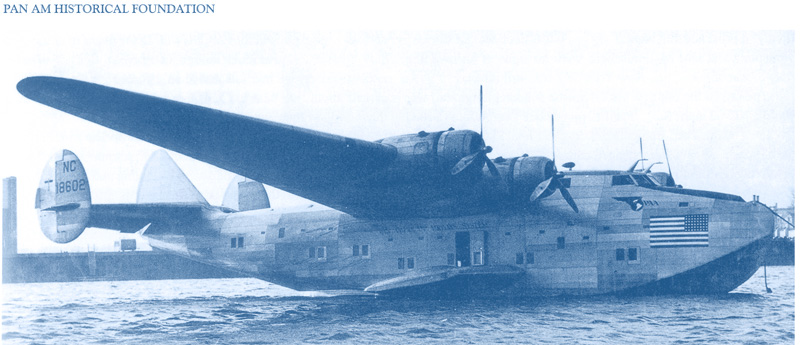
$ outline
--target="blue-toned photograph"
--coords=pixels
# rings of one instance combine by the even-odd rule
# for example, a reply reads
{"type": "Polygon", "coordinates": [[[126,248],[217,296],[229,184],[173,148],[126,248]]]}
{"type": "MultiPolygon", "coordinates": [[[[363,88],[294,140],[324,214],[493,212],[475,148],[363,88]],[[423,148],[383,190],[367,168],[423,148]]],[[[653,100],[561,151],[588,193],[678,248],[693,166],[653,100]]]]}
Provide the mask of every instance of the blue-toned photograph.
{"type": "Polygon", "coordinates": [[[446,30],[297,28],[201,27],[226,15],[226,4],[203,5],[212,11],[189,13],[54,13],[17,6],[1,15],[15,23],[58,17],[59,22],[89,21],[63,30],[40,27],[1,37],[7,68],[0,73],[3,199],[2,336],[3,344],[58,344],[511,343],[729,343],[794,344],[795,30],[558,29],[446,30]],[[87,26],[116,20],[123,22],[105,31],[87,26]],[[127,25],[148,20],[158,24],[133,31],[127,25]]]}

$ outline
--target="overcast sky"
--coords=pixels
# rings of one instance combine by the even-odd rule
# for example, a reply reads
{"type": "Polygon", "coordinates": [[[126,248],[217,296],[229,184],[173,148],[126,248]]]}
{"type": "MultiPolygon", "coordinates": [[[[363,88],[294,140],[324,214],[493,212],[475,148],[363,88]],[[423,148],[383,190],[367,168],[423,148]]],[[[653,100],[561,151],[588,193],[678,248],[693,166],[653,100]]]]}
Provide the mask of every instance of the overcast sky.
{"type": "MultiPolygon", "coordinates": [[[[643,140],[645,159],[665,161],[661,140],[666,140],[673,176],[685,187],[737,194],[749,201],[755,193],[768,205],[788,206],[794,195],[795,34],[791,31],[603,30],[442,31],[412,30],[292,31],[260,30],[234,25],[229,28],[171,27],[166,30],[103,30],[82,24],[75,28],[46,26],[9,35],[0,38],[5,66],[0,73],[0,99],[4,105],[0,121],[0,177],[17,176],[20,251],[60,250],[41,235],[33,206],[36,188],[45,162],[62,147],[77,153],[87,170],[94,203],[134,203],[139,176],[146,159],[158,147],[30,101],[18,94],[15,85],[23,77],[41,75],[73,78],[331,133],[369,140],[424,130],[479,129],[479,85],[484,87],[484,130],[486,143],[495,149],[490,156],[551,155],[550,115],[555,114],[557,162],[574,161],[577,169],[627,169],[639,156],[639,137],[643,140]]],[[[219,204],[232,174],[175,153],[170,153],[211,204],[219,204]]],[[[268,188],[274,208],[304,202],[268,188]]],[[[84,248],[90,241],[72,245],[84,248]]],[[[654,170],[667,171],[665,164],[654,170]]]]}

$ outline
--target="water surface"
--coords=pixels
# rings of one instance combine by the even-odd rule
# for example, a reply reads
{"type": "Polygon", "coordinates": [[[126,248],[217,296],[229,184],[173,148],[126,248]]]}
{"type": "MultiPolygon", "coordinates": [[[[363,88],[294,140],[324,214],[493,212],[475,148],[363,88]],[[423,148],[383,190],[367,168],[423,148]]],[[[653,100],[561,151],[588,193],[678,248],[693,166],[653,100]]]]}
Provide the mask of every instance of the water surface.
{"type": "Polygon", "coordinates": [[[734,292],[725,295],[632,297],[603,296],[537,299],[430,301],[385,300],[368,297],[328,297],[320,293],[300,293],[254,279],[182,280],[16,284],[3,285],[2,339],[4,344],[157,344],[398,343],[408,344],[451,343],[571,343],[594,344],[619,343],[709,343],[788,344],[794,342],[794,266],[768,267],[769,286],[774,292],[765,293],[763,268],[734,292]]]}

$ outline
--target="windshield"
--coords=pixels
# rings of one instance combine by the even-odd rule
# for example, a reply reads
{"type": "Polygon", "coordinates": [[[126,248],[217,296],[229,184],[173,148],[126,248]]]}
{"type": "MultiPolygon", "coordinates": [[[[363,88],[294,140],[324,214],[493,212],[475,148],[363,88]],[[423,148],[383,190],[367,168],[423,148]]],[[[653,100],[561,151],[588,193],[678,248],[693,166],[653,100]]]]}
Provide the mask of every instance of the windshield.
{"type": "Polygon", "coordinates": [[[632,175],[638,186],[655,186],[655,182],[654,184],[647,176],[643,175],[632,175]]]}
{"type": "Polygon", "coordinates": [[[639,174],[632,175],[617,175],[612,178],[612,186],[621,185],[628,185],[649,186],[655,186],[658,184],[651,180],[648,176],[639,174]]]}

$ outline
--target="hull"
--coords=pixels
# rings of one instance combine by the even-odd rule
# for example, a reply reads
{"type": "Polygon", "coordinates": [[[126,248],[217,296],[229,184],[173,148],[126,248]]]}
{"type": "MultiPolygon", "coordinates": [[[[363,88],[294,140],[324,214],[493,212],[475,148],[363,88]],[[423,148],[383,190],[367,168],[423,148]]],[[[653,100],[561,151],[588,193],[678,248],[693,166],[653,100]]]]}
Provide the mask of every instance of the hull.
{"type": "Polygon", "coordinates": [[[208,221],[220,229],[219,235],[163,237],[151,242],[152,246],[297,290],[352,290],[383,295],[426,297],[466,296],[535,296],[621,294],[723,293],[733,290],[752,275],[758,267],[758,249],[762,240],[773,233],[773,215],[761,204],[719,194],[686,190],[666,190],[633,186],[611,187],[611,176],[572,176],[570,189],[581,212],[575,214],[558,193],[543,199],[538,206],[464,217],[390,220],[364,220],[333,210],[282,213],[266,210],[225,214],[208,221]]]}
{"type": "Polygon", "coordinates": [[[647,284],[643,286],[621,291],[620,294],[648,295],[679,294],[710,294],[727,293],[744,283],[757,271],[764,253],[764,247],[769,240],[769,236],[706,264],[683,273],[647,284]]]}

